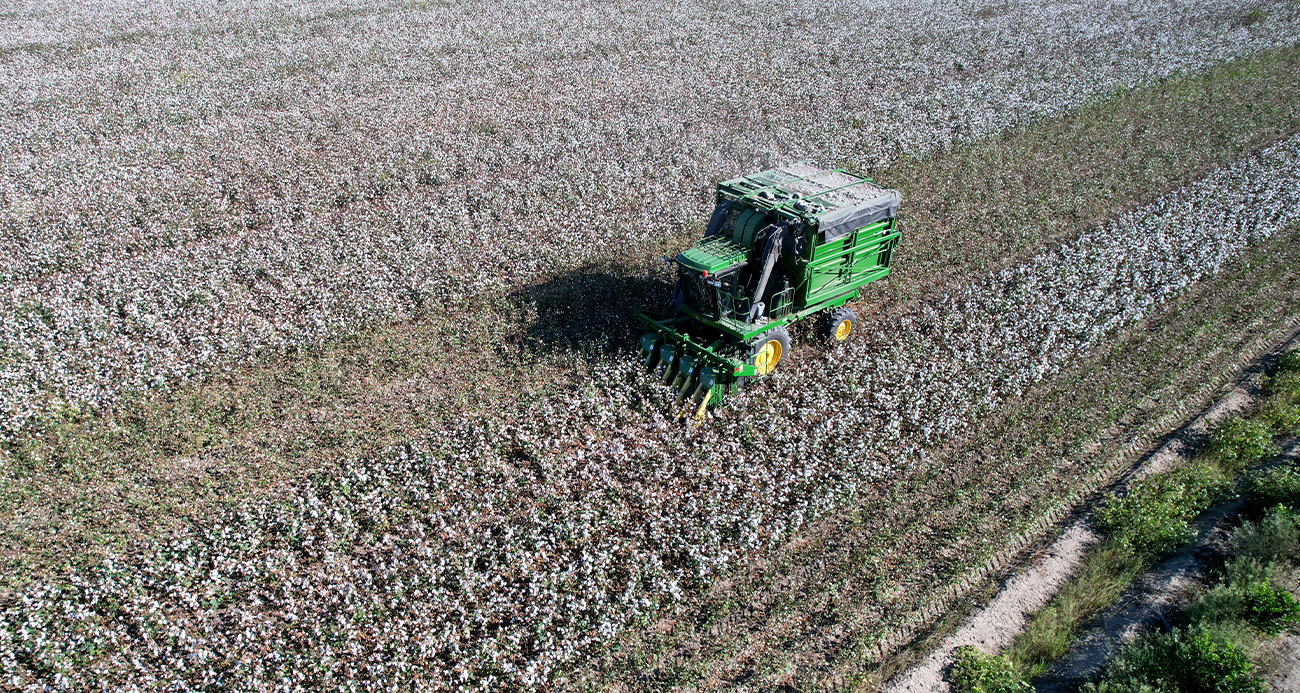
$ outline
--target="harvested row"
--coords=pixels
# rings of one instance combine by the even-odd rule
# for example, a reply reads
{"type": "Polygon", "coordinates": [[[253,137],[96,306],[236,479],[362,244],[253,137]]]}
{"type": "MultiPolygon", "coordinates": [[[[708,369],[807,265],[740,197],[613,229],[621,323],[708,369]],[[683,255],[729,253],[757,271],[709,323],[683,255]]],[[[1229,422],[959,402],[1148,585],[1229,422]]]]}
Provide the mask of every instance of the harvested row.
{"type": "Polygon", "coordinates": [[[1008,5],[970,13],[942,4],[886,3],[864,14],[858,3],[818,3],[816,9],[781,6],[696,8],[675,3],[641,4],[629,13],[603,3],[551,5],[484,3],[377,5],[345,2],[320,15],[310,6],[246,3],[246,14],[133,6],[107,11],[89,24],[68,20],[57,6],[20,11],[0,53],[0,82],[17,103],[0,134],[0,273],[5,309],[0,316],[0,432],[13,433],[33,417],[67,408],[111,406],[124,391],[163,386],[247,358],[431,311],[454,311],[461,299],[583,263],[609,259],[609,237],[616,238],[620,257],[642,259],[684,240],[708,211],[703,193],[715,179],[779,160],[808,157],[869,171],[899,156],[998,131],[1035,116],[1062,111],[1096,94],[1300,39],[1300,7],[1280,1],[1247,16],[1231,1],[1202,2],[1008,5]]]}
{"type": "Polygon", "coordinates": [[[1300,221],[1300,138],[1293,138],[1031,260],[1002,271],[880,330],[881,342],[845,345],[757,388],[705,426],[686,430],[662,415],[671,395],[626,364],[607,368],[607,382],[565,402],[545,401],[516,416],[466,424],[450,436],[395,448],[379,459],[355,461],[340,475],[302,483],[292,501],[248,504],[238,512],[30,592],[4,612],[0,665],[14,685],[107,682],[126,684],[243,682],[270,690],[287,681],[379,690],[396,681],[418,680],[431,688],[537,686],[583,651],[645,621],[681,595],[713,580],[817,517],[852,500],[855,490],[919,461],[951,431],[989,410],[1223,266],[1248,245],[1300,221]]]}

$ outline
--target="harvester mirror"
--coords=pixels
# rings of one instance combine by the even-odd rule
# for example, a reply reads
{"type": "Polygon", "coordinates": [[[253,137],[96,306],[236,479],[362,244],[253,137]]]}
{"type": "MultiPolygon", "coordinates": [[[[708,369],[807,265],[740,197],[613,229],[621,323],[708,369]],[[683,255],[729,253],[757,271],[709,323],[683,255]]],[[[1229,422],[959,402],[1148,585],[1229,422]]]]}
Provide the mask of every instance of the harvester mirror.
{"type": "MultiPolygon", "coordinates": [[[[796,163],[718,183],[716,191],[717,205],[699,242],[666,261],[677,264],[680,295],[668,315],[636,315],[650,330],[642,339],[643,362],[679,390],[679,400],[696,407],[696,417],[702,416],[708,405],[726,401],[745,382],[772,374],[789,346],[787,326],[809,317],[830,315],[850,326],[857,318],[844,304],[856,298],[862,286],[888,276],[892,252],[900,237],[895,223],[900,194],[852,173],[796,163]]],[[[850,330],[833,330],[842,342],[850,330]]]]}

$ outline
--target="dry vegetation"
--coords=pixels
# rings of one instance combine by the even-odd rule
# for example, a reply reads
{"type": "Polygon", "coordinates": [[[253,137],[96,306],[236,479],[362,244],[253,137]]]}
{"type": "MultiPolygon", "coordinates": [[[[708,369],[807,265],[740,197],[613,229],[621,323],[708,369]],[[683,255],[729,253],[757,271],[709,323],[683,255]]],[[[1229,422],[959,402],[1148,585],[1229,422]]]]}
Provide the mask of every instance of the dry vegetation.
{"type": "MultiPolygon", "coordinates": [[[[1192,178],[1296,129],[1290,49],[1089,106],[1061,120],[1008,129],[1029,116],[1061,112],[1093,94],[1294,40],[1295,8],[1279,4],[1247,28],[1229,6],[1115,5],[1082,9],[1016,7],[958,15],[939,7],[875,15],[870,29],[848,4],[809,18],[792,8],[569,7],[521,24],[499,7],[414,4],[397,9],[342,8],[322,18],[254,6],[253,21],[231,26],[200,11],[119,13],[112,29],[24,20],[5,56],[12,70],[45,64],[16,89],[25,99],[5,176],[6,281],[7,477],[49,484],[9,495],[19,509],[73,487],[90,498],[103,480],[133,502],[188,496],[131,489],[135,463],[167,458],[143,479],[244,496],[251,484],[219,478],[247,470],[277,493],[213,511],[105,560],[26,585],[4,609],[0,661],[12,685],[305,686],[532,686],[757,559],[816,522],[917,473],[950,439],[1245,257],[1284,243],[1300,213],[1300,146],[1293,137],[1183,187],[1192,178]],[[916,193],[914,272],[868,341],[799,361],[702,428],[685,429],[664,416],[668,397],[624,362],[622,312],[609,306],[657,293],[644,259],[691,236],[709,179],[806,151],[865,169],[887,165],[916,193]],[[229,370],[246,355],[297,349],[336,334],[355,335],[268,366],[229,370]],[[729,71],[766,43],[791,51],[753,76],[729,71]],[[1187,140],[1166,145],[1165,114],[1177,109],[1187,140]],[[210,378],[203,388],[131,394],[191,377],[210,378]],[[571,296],[597,294],[598,316],[574,315],[571,296]],[[996,133],[949,156],[919,156],[965,138],[996,133]],[[93,90],[72,78],[93,68],[115,76],[93,90]],[[336,55],[335,61],[285,68],[287,56],[336,55]],[[356,330],[413,316],[421,321],[359,337],[356,330]],[[1068,233],[1119,208],[1135,209],[1078,235],[1068,233]],[[1064,143],[1091,142],[1087,156],[1062,157],[1064,143]],[[965,185],[976,160],[998,175],[965,185]],[[522,384],[522,401],[503,404],[500,394],[522,384]],[[89,468],[106,456],[119,466],[106,473],[89,468]]],[[[953,534],[943,578],[990,550],[953,534]]],[[[189,512],[173,507],[136,513],[148,524],[189,512]]],[[[31,539],[21,525],[5,532],[11,548],[31,539]]],[[[876,605],[887,612],[915,594],[903,592],[876,605]]],[[[96,532],[123,534],[115,513],[96,532]]],[[[12,549],[19,562],[46,545],[12,549]]]]}

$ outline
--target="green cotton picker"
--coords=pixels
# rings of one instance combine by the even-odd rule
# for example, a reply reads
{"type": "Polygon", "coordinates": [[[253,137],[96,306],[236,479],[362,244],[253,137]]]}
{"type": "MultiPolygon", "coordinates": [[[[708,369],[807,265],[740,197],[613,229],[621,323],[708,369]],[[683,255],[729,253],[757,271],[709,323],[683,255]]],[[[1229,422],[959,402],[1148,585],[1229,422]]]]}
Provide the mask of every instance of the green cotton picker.
{"type": "Polygon", "coordinates": [[[862,286],[888,275],[892,251],[899,239],[895,221],[900,193],[841,170],[824,170],[801,162],[719,183],[716,194],[717,204],[701,240],[669,261],[678,268],[670,311],[663,317],[639,313],[636,317],[650,329],[640,341],[645,366],[679,391],[679,403],[690,402],[698,421],[711,403],[719,403],[748,380],[771,375],[791,348],[787,325],[820,315],[822,337],[831,342],[848,339],[858,318],[845,304],[856,297],[862,286]]]}

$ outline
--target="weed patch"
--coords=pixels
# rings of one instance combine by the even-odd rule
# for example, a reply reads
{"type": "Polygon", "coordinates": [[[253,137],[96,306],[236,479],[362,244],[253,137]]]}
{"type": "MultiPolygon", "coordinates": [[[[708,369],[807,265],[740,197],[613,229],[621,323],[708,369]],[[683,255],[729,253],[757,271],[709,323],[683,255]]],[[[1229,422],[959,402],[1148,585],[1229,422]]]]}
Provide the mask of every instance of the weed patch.
{"type": "Polygon", "coordinates": [[[1208,447],[1208,453],[1225,473],[1236,473],[1274,453],[1275,449],[1272,442],[1272,429],[1267,422],[1256,418],[1249,419],[1236,417],[1230,417],[1214,429],[1208,447]]]}
{"type": "Polygon", "coordinates": [[[1260,407],[1259,417],[1273,428],[1274,432],[1280,434],[1300,432],[1300,350],[1287,353],[1280,361],[1277,372],[1266,383],[1267,398],[1260,407]]]}
{"type": "Polygon", "coordinates": [[[954,689],[960,693],[1029,693],[1033,689],[1012,664],[1004,657],[984,654],[972,646],[962,646],[954,652],[955,661],[948,678],[954,689]]]}
{"type": "Polygon", "coordinates": [[[1248,556],[1262,561],[1277,562],[1291,562],[1300,561],[1300,515],[1284,506],[1278,506],[1271,509],[1257,522],[1245,522],[1233,535],[1233,553],[1240,556],[1248,556]]]}
{"type": "Polygon", "coordinates": [[[1165,632],[1149,632],[1125,647],[1107,666],[1100,682],[1083,687],[1090,693],[1124,693],[1140,691],[1251,692],[1266,690],[1248,656],[1263,639],[1300,627],[1300,605],[1282,585],[1293,580],[1300,541],[1300,517],[1283,505],[1269,509],[1258,523],[1246,522],[1234,533],[1230,546],[1231,557],[1221,570],[1214,585],[1194,596],[1180,617],[1187,624],[1165,632]]]}
{"type": "Polygon", "coordinates": [[[1193,537],[1191,522],[1206,508],[1225,497],[1230,487],[1228,477],[1214,465],[1203,462],[1197,462],[1185,468],[1147,478],[1134,484],[1127,495],[1111,500],[1096,513],[1096,525],[1112,540],[1141,559],[1152,561],[1170,554],[1190,542],[1193,537]]]}
{"type": "Polygon", "coordinates": [[[1067,582],[1046,607],[1033,615],[1025,631],[1008,652],[1009,659],[1016,663],[1026,678],[1032,678],[1042,673],[1048,664],[1058,659],[1066,653],[1080,627],[1118,599],[1124,588],[1147,566],[1130,548],[1116,541],[1109,541],[1090,553],[1071,580],[1067,582]]]}
{"type": "MultiPolygon", "coordinates": [[[[1187,466],[1138,480],[1126,494],[1106,502],[1094,516],[1095,525],[1106,534],[1102,543],[1084,558],[1077,573],[1031,621],[1007,654],[1007,660],[1028,679],[1039,675],[1069,649],[1080,626],[1114,602],[1134,577],[1195,539],[1191,523],[1206,509],[1232,495],[1234,478],[1275,452],[1276,414],[1296,391],[1293,381],[1300,359],[1294,351],[1283,355],[1274,374],[1265,381],[1265,398],[1250,416],[1228,418],[1217,425],[1200,453],[1187,466]]],[[[1300,554],[1300,530],[1294,512],[1280,505],[1257,524],[1247,522],[1233,536],[1234,553],[1240,557],[1232,574],[1188,609],[1196,623],[1248,625],[1268,634],[1292,625],[1297,606],[1270,572],[1275,561],[1300,554]]],[[[1240,487],[1266,504],[1294,503],[1300,490],[1300,474],[1288,467],[1246,475],[1240,487]]],[[[1166,641],[1151,641],[1147,650],[1133,650],[1132,660],[1153,661],[1158,650],[1165,657],[1202,656],[1217,642],[1219,631],[1165,634],[1166,641]]],[[[1135,665],[1117,660],[1116,673],[1099,691],[1127,691],[1134,678],[1126,673],[1135,665]]]]}
{"type": "Polygon", "coordinates": [[[1085,693],[1263,693],[1265,688],[1249,658],[1249,636],[1234,627],[1201,625],[1147,636],[1124,648],[1108,668],[1101,683],[1084,685],[1085,693]]]}
{"type": "Polygon", "coordinates": [[[1246,493],[1265,506],[1284,505],[1294,508],[1300,507],[1300,471],[1293,467],[1280,467],[1247,476],[1243,488],[1246,493]]]}
{"type": "Polygon", "coordinates": [[[1284,579],[1282,566],[1243,555],[1225,565],[1223,576],[1218,583],[1196,596],[1185,610],[1185,616],[1191,623],[1244,623],[1265,634],[1274,635],[1300,624],[1300,605],[1279,583],[1284,579]]]}

